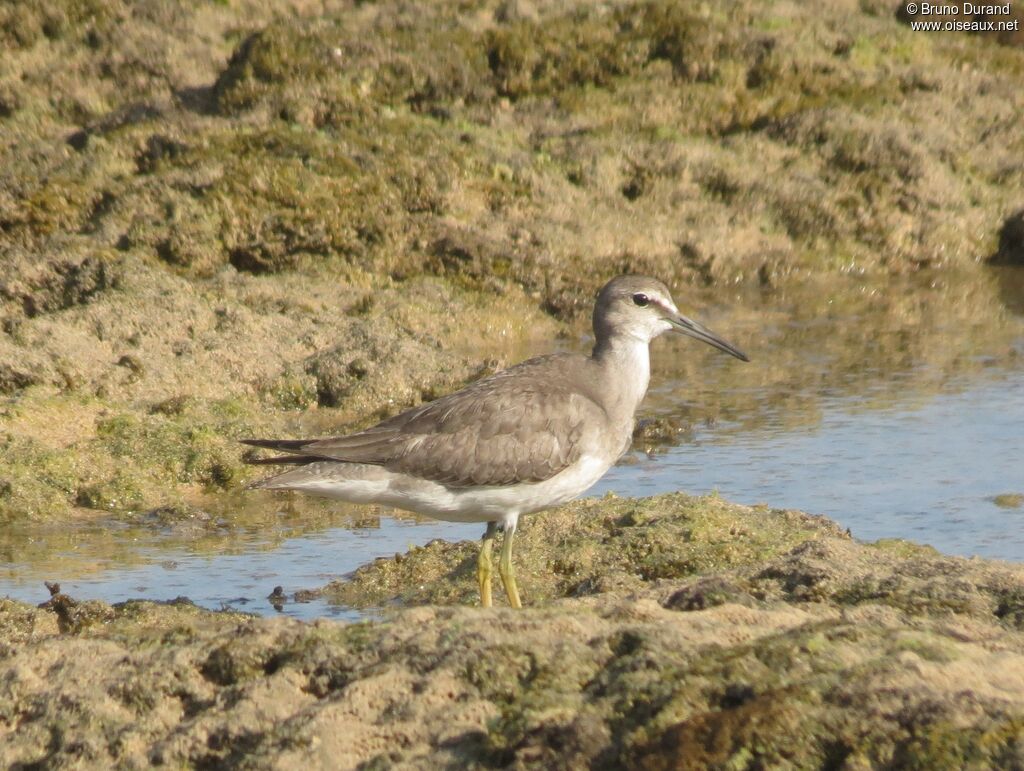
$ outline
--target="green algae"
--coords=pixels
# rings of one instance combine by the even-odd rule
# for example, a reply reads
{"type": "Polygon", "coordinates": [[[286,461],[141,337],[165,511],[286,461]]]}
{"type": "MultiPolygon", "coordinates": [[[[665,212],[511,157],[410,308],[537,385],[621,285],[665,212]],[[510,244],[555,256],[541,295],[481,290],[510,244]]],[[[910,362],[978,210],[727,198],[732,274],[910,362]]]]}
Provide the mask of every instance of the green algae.
{"type": "MultiPolygon", "coordinates": [[[[248,476],[235,437],[256,420],[252,408],[233,399],[173,406],[164,401],[150,414],[126,411],[97,419],[92,437],[58,447],[28,437],[9,435],[0,446],[4,484],[0,498],[0,517],[8,521],[21,518],[50,519],[68,515],[73,507],[128,514],[156,501],[176,500],[165,492],[169,486],[223,489],[248,476]]],[[[22,404],[17,409],[30,413],[46,412],[48,397],[22,404]]],[[[69,409],[65,399],[58,399],[55,407],[60,413],[69,409]]]]}
{"type": "MultiPolygon", "coordinates": [[[[972,166],[961,189],[946,184],[953,169],[934,158],[938,140],[892,126],[917,125],[915,95],[932,93],[944,79],[958,77],[949,48],[870,15],[857,17],[862,33],[844,37],[833,30],[829,18],[739,1],[727,9],[690,9],[677,4],[642,2],[603,10],[584,8],[520,18],[474,31],[453,12],[434,7],[412,20],[341,18],[275,20],[240,43],[212,87],[212,110],[222,118],[196,127],[189,117],[124,103],[86,126],[84,147],[69,157],[45,158],[47,174],[32,173],[22,158],[12,158],[10,177],[22,194],[3,217],[7,231],[31,241],[59,232],[96,232],[108,246],[134,247],[204,276],[225,262],[256,273],[294,270],[334,255],[394,271],[393,249],[414,246],[427,220],[461,212],[481,194],[492,210],[545,209],[560,192],[551,175],[568,174],[583,182],[594,153],[629,138],[671,126],[676,147],[727,134],[734,142],[716,154],[722,159],[755,157],[787,169],[793,158],[744,146],[764,140],[796,147],[810,162],[805,173],[821,182],[827,198],[780,181],[766,188],[742,172],[733,196],[716,206],[766,205],[772,227],[792,243],[791,255],[831,271],[830,252],[850,253],[864,269],[885,268],[873,254],[891,226],[884,215],[893,202],[910,199],[927,206],[937,194],[973,217],[967,198],[999,210],[1005,202],[997,189],[979,184],[978,173],[1009,167],[993,155],[962,153],[972,166]],[[542,108],[544,128],[535,141],[497,121],[510,97],[525,120],[542,108]],[[649,120],[632,105],[665,88],[679,101],[649,120]],[[590,126],[561,149],[544,145],[565,140],[567,126],[582,121],[590,126]],[[854,216],[865,204],[874,217],[869,223],[854,216]],[[821,125],[832,112],[845,116],[834,125],[821,125]],[[822,216],[806,217],[803,210],[815,203],[822,216]],[[810,23],[815,34],[799,34],[810,23]]],[[[612,185],[625,200],[643,203],[679,178],[677,162],[662,168],[646,158],[654,148],[630,138],[622,164],[634,177],[612,185]]],[[[496,276],[536,287],[550,283],[551,269],[533,263],[496,276]]],[[[958,262],[976,253],[981,240],[951,229],[942,233],[958,262]]],[[[715,280],[756,277],[733,256],[712,274],[715,280]]],[[[958,42],[980,61],[996,62],[1006,51],[958,42]]],[[[591,207],[610,191],[584,183],[591,207]]],[[[550,233],[547,245],[567,261],[573,255],[550,233]]],[[[921,262],[908,244],[895,260],[921,262]]],[[[117,16],[97,18],[90,20],[105,27],[123,23],[117,16]]],[[[682,270],[661,259],[658,267],[684,279],[682,270]]],[[[1010,149],[1021,139],[1000,139],[1010,149]]]]}
{"type": "Polygon", "coordinates": [[[920,557],[935,557],[939,556],[939,552],[931,546],[919,544],[903,539],[895,538],[881,539],[870,544],[872,547],[897,556],[905,558],[920,557]]]}
{"type": "Polygon", "coordinates": [[[991,500],[996,505],[1002,508],[1010,509],[1021,508],[1024,504],[1024,494],[1018,493],[1006,493],[994,496],[991,500]]]}
{"type": "Polygon", "coordinates": [[[3,440],[2,451],[4,459],[3,484],[0,488],[0,511],[5,519],[32,518],[66,514],[69,510],[70,502],[76,496],[80,476],[75,458],[68,454],[50,449],[33,440],[16,438],[8,436],[3,440]]]}
{"type": "Polygon", "coordinates": [[[76,37],[83,36],[91,29],[109,24],[114,16],[111,4],[97,0],[69,0],[59,3],[27,2],[5,8],[0,16],[0,38],[4,43],[22,48],[29,48],[44,38],[54,40],[72,36],[76,37]]]}
{"type": "Polygon", "coordinates": [[[272,383],[264,392],[276,407],[283,410],[305,410],[318,402],[318,391],[315,377],[310,374],[287,371],[272,383]]]}
{"type": "Polygon", "coordinates": [[[140,461],[145,467],[158,469],[171,479],[183,483],[195,483],[211,486],[225,487],[237,476],[241,467],[238,457],[238,449],[231,436],[238,428],[240,421],[231,404],[227,407],[214,404],[212,412],[218,417],[204,425],[194,411],[174,418],[157,414],[141,418],[133,413],[122,413],[99,421],[96,426],[97,444],[117,462],[131,458],[140,461]]]}
{"type": "MultiPolygon", "coordinates": [[[[517,532],[515,561],[521,591],[527,603],[544,603],[561,596],[582,596],[618,586],[639,586],[645,583],[690,576],[763,560],[784,553],[801,541],[817,534],[838,534],[830,522],[789,511],[742,510],[716,498],[693,498],[680,494],[649,501],[607,498],[601,501],[579,501],[551,514],[537,516],[549,526],[535,527],[531,517],[517,532]]],[[[476,596],[476,546],[468,543],[450,544],[437,541],[391,559],[381,559],[357,571],[350,580],[328,585],[325,596],[333,601],[356,607],[385,605],[395,600],[410,604],[472,602],[476,596]]]]}

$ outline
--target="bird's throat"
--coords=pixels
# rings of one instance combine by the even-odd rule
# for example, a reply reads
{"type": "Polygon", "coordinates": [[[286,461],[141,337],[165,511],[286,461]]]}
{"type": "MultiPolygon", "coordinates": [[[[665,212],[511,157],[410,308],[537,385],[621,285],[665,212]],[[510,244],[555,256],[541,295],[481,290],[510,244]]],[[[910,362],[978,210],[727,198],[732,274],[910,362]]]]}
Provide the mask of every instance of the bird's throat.
{"type": "Polygon", "coordinates": [[[601,367],[605,381],[605,392],[608,396],[609,405],[617,414],[628,414],[630,419],[644,397],[649,384],[650,374],[650,362],[649,343],[636,338],[624,336],[608,340],[594,351],[593,358],[601,367]]]}

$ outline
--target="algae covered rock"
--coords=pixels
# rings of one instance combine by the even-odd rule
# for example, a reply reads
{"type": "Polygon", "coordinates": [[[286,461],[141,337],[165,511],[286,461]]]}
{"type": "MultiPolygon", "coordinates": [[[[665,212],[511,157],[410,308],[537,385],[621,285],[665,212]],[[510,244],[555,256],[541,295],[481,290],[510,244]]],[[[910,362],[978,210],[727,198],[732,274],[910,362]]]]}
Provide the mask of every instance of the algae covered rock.
{"type": "MultiPolygon", "coordinates": [[[[609,498],[576,502],[560,509],[557,515],[526,518],[517,533],[515,562],[525,603],[545,603],[559,597],[581,597],[617,589],[639,589],[648,584],[705,573],[776,556],[808,538],[842,535],[831,521],[790,511],[738,507],[714,497],[694,498],[680,494],[651,501],[609,498]]],[[[473,602],[476,595],[476,544],[451,544],[438,540],[391,559],[382,558],[356,571],[350,579],[327,585],[324,595],[345,605],[378,606],[397,601],[415,604],[428,603],[473,602]]]]}
{"type": "MultiPolygon", "coordinates": [[[[347,624],[252,618],[204,611],[188,603],[79,603],[63,595],[42,610],[0,601],[0,725],[19,726],[0,746],[0,763],[37,764],[361,767],[373,766],[726,768],[731,767],[829,767],[1012,768],[1021,763],[1024,725],[1024,629],[1020,628],[1024,575],[1020,566],[945,557],[903,542],[858,545],[825,519],[676,495],[646,500],[588,502],[531,518],[517,545],[522,587],[533,592],[526,611],[430,606],[390,610],[379,622],[347,624]],[[634,575],[633,582],[601,587],[590,580],[584,593],[551,560],[578,557],[575,578],[602,572],[634,575]]],[[[469,544],[437,548],[443,559],[419,549],[402,557],[408,581],[424,583],[421,595],[459,603],[473,581],[459,560],[469,544]]],[[[378,563],[353,578],[365,596],[388,597],[387,571],[378,563]]]]}

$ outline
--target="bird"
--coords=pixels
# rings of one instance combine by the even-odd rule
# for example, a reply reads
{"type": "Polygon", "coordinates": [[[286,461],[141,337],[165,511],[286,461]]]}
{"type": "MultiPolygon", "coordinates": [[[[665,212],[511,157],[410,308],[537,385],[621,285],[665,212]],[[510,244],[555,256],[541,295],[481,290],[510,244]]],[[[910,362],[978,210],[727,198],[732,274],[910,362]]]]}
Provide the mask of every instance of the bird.
{"type": "Polygon", "coordinates": [[[244,444],[285,454],[272,457],[249,459],[251,463],[288,465],[289,469],[251,484],[253,489],[297,491],[361,504],[382,504],[444,521],[486,523],[476,564],[481,606],[492,607],[493,544],[500,529],[504,535],[497,567],[510,607],[522,608],[513,562],[513,540],[520,516],[559,506],[583,494],[631,447],[636,412],[647,390],[650,377],[650,341],[670,331],[694,338],[745,362],[750,360],[743,352],[696,321],[681,314],[665,284],[652,277],[625,275],[609,280],[597,294],[593,312],[594,345],[590,354],[560,353],[535,357],[467,385],[462,389],[400,413],[366,429],[343,436],[317,439],[243,439],[244,444]]]}

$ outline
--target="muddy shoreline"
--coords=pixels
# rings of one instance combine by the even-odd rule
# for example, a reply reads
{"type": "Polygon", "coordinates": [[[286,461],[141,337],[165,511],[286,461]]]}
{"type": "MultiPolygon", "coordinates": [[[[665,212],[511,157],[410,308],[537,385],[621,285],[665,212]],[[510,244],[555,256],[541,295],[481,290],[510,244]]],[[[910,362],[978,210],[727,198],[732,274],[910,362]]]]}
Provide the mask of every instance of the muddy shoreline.
{"type": "Polygon", "coordinates": [[[1024,760],[1024,567],[1003,563],[952,558],[904,541],[858,544],[827,519],[786,511],[737,506],[715,498],[670,497],[584,501],[527,521],[518,542],[520,581],[529,606],[525,611],[474,608],[473,543],[437,544],[364,567],[351,581],[325,588],[349,603],[430,603],[386,612],[382,621],[352,624],[265,619],[201,610],[188,603],[78,603],[62,594],[42,610],[9,600],[0,602],[0,700],[4,706],[0,760],[5,765],[248,767],[506,766],[692,768],[729,766],[1010,768],[1024,760]]]}

